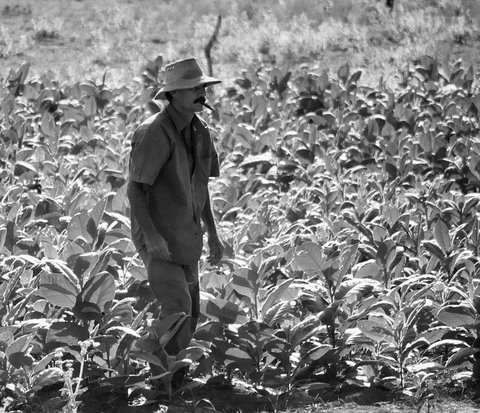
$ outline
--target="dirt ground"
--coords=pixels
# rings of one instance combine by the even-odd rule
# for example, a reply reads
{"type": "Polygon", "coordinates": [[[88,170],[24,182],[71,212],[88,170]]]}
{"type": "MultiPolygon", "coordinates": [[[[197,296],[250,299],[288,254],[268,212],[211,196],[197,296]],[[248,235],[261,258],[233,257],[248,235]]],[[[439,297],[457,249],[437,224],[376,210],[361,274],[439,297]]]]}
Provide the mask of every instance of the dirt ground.
{"type": "Polygon", "coordinates": [[[472,401],[467,395],[448,396],[443,392],[438,390],[433,392],[430,399],[417,400],[400,393],[378,388],[363,388],[345,385],[340,389],[325,387],[315,393],[310,392],[294,391],[287,395],[273,396],[266,393],[260,394],[245,383],[234,382],[234,386],[218,388],[205,385],[192,388],[174,396],[170,402],[146,401],[145,396],[129,401],[117,395],[110,399],[92,400],[80,407],[79,413],[121,412],[130,413],[204,413],[211,412],[234,413],[268,413],[272,412],[299,413],[410,413],[469,413],[480,412],[480,403],[472,401]]]}

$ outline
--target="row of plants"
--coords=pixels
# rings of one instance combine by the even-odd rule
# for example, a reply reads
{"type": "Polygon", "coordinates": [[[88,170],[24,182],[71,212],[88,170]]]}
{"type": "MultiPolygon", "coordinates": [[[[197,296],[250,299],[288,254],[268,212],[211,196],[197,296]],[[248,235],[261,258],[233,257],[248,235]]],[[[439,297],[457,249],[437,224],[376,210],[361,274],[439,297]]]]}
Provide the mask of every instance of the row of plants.
{"type": "Polygon", "coordinates": [[[456,389],[474,385],[480,378],[478,327],[480,300],[478,269],[480,154],[478,120],[480,97],[473,68],[465,69],[460,61],[444,69],[428,56],[420,59],[398,74],[398,88],[361,86],[361,72],[352,72],[347,63],[335,73],[313,71],[304,66],[288,72],[268,63],[250,69],[232,85],[208,96],[216,111],[207,115],[221,161],[221,177],[211,182],[212,201],[226,247],[226,255],[218,268],[201,261],[202,319],[191,346],[175,359],[161,351],[181,321],[181,315],[158,320],[158,309],[148,288],[144,269],[131,241],[126,185],[131,132],[147,117],[161,109],[151,98],[161,86],[161,57],[147,64],[138,85],[110,89],[104,79],[64,85],[46,76],[29,80],[28,63],[9,73],[0,88],[0,366],[0,390],[6,411],[76,411],[90,400],[147,397],[147,362],[163,368],[166,385],[174,371],[189,364],[195,377],[205,380],[220,375],[245,382],[271,400],[296,391],[317,392],[346,384],[398,389],[420,398],[438,384],[456,389]]]}

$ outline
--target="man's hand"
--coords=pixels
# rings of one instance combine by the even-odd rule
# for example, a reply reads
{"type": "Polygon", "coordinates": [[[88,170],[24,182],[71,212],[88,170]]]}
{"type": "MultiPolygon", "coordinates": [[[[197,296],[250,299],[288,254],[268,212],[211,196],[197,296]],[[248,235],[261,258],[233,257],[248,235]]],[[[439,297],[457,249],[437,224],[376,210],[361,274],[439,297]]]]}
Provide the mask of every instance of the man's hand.
{"type": "Polygon", "coordinates": [[[154,233],[147,237],[145,241],[145,245],[148,253],[152,255],[155,258],[161,259],[167,261],[171,261],[171,254],[168,247],[167,243],[163,237],[157,233],[154,233]]]}
{"type": "Polygon", "coordinates": [[[214,235],[209,235],[208,239],[209,255],[207,258],[208,262],[212,265],[216,265],[221,259],[223,255],[224,247],[219,238],[217,234],[212,234],[214,235]]]}

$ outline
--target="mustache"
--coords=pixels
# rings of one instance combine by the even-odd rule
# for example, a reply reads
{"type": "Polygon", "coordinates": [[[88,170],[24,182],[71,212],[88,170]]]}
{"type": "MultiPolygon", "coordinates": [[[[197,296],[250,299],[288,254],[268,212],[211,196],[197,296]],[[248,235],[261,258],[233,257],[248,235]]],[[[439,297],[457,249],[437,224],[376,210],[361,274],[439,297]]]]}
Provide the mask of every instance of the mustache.
{"type": "Polygon", "coordinates": [[[205,107],[212,111],[215,111],[206,101],[205,97],[202,96],[197,98],[194,101],[194,103],[199,103],[203,105],[205,107]]]}

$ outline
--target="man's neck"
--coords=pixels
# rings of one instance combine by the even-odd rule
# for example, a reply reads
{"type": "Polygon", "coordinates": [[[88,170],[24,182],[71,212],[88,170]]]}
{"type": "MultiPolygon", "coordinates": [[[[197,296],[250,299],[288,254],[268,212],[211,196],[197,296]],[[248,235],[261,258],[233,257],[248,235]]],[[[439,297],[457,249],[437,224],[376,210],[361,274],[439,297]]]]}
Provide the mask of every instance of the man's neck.
{"type": "Polygon", "coordinates": [[[186,111],[176,105],[172,102],[170,104],[172,105],[174,109],[182,118],[186,120],[188,124],[190,124],[192,120],[195,113],[190,111],[186,111]]]}

